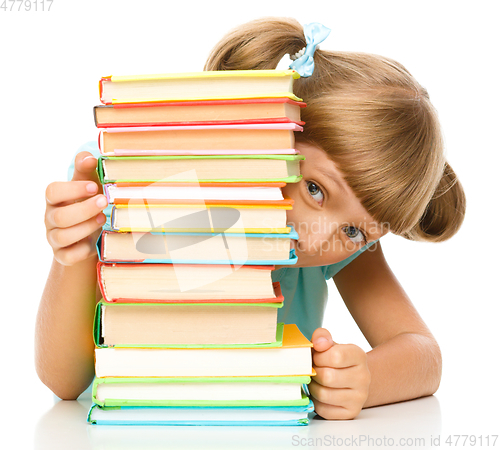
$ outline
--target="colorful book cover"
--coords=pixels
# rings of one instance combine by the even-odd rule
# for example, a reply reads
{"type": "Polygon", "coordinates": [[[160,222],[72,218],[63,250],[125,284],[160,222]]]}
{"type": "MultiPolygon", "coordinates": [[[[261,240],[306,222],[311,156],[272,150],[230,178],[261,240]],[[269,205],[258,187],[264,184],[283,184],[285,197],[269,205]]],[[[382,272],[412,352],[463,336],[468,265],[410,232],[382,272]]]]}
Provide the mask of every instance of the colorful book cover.
{"type": "MultiPolygon", "coordinates": [[[[120,204],[111,206],[110,220],[104,226],[105,230],[121,232],[146,232],[161,233],[172,232],[179,233],[183,232],[204,233],[275,234],[287,234],[291,232],[291,227],[285,226],[269,226],[271,218],[265,217],[255,218],[253,212],[259,212],[266,210],[271,213],[293,209],[291,205],[217,204],[203,205],[197,204],[139,204],[134,203],[126,205],[120,204]],[[118,223],[118,215],[120,211],[125,213],[126,225],[118,223]],[[251,220],[258,221],[251,226],[248,222],[251,220]],[[168,217],[167,221],[161,219],[168,217]],[[130,214],[135,211],[134,215],[130,214]]],[[[286,216],[281,215],[279,220],[285,225],[286,216]]],[[[273,220],[278,220],[275,213],[273,220]]]]}
{"type": "MultiPolygon", "coordinates": [[[[97,264],[97,276],[98,284],[103,295],[103,300],[111,303],[115,302],[120,303],[200,303],[206,302],[209,303],[271,303],[282,303],[284,299],[279,282],[272,282],[274,296],[260,298],[254,297],[250,299],[240,298],[193,299],[185,298],[156,299],[152,298],[127,298],[110,296],[107,291],[103,274],[103,269],[110,267],[123,267],[130,268],[147,266],[147,264],[139,263],[104,263],[100,261],[97,264]]],[[[274,266],[256,265],[243,266],[253,269],[269,271],[274,270],[274,266]]],[[[199,268],[200,264],[183,264],[182,267],[188,270],[190,266],[194,268],[199,268]]],[[[227,267],[227,265],[204,265],[207,267],[227,267]]],[[[169,266],[173,268],[173,264],[163,264],[160,266],[169,266]]],[[[154,266],[157,264],[153,264],[149,266],[154,266]]]]}
{"type": "Polygon", "coordinates": [[[200,183],[194,182],[180,183],[164,183],[160,182],[152,183],[130,182],[132,183],[107,183],[103,185],[103,192],[106,196],[109,204],[129,204],[133,203],[144,204],[160,204],[165,203],[190,204],[226,204],[230,205],[241,204],[280,206],[293,206],[293,199],[285,197],[281,194],[281,189],[287,183],[200,183]]]}
{"type": "Polygon", "coordinates": [[[211,179],[171,179],[167,180],[155,179],[143,179],[139,180],[125,179],[114,179],[110,178],[105,174],[104,161],[109,160],[122,160],[133,161],[134,159],[151,161],[158,160],[172,160],[185,159],[210,160],[239,159],[250,160],[259,159],[264,160],[269,159],[286,161],[291,163],[298,162],[306,158],[302,155],[213,155],[209,156],[191,155],[189,156],[183,155],[169,156],[150,156],[140,157],[136,156],[120,157],[107,157],[101,156],[98,161],[98,174],[101,184],[121,182],[149,182],[151,183],[159,181],[178,182],[184,183],[188,182],[211,183],[244,182],[275,182],[294,183],[300,181],[302,177],[301,175],[291,175],[279,178],[218,178],[214,175],[211,179]]]}
{"type": "MultiPolygon", "coordinates": [[[[101,262],[112,263],[147,263],[152,264],[156,263],[183,264],[210,264],[257,265],[295,265],[298,259],[293,248],[289,252],[288,259],[257,259],[228,257],[226,249],[232,249],[231,238],[244,238],[248,240],[257,239],[264,240],[270,245],[272,240],[279,239],[296,239],[300,238],[292,226],[289,233],[228,233],[224,236],[220,233],[180,232],[181,233],[170,232],[136,233],[135,247],[140,251],[141,245],[141,239],[148,238],[146,245],[149,251],[154,251],[158,256],[154,258],[131,259],[127,260],[104,256],[104,239],[107,234],[119,233],[118,231],[106,230],[102,231],[97,241],[96,246],[98,257],[101,262]],[[193,237],[190,247],[190,254],[196,255],[196,243],[213,238],[220,238],[226,254],[225,259],[218,259],[212,252],[212,257],[203,259],[197,258],[191,258],[187,259],[176,256],[179,252],[177,236],[193,237]],[[167,256],[167,247],[171,242],[174,247],[172,253],[167,256]]],[[[240,243],[237,248],[241,247],[240,243]]]]}
{"type": "Polygon", "coordinates": [[[300,398],[280,399],[256,398],[231,398],[231,394],[224,398],[197,399],[169,398],[157,398],[156,391],[161,392],[162,385],[180,384],[185,386],[191,384],[199,386],[195,389],[210,389],[211,384],[221,384],[229,390],[233,387],[238,388],[237,384],[243,384],[242,388],[255,390],[255,386],[261,384],[263,390],[272,391],[274,386],[282,384],[292,384],[301,387],[310,383],[310,376],[299,376],[243,377],[123,377],[107,377],[94,379],[92,390],[92,402],[100,406],[224,406],[229,407],[246,406],[304,406],[309,404],[309,398],[302,388],[300,398]],[[113,385],[122,396],[128,393],[137,398],[114,398],[100,395],[98,391],[100,385],[113,385]],[[133,395],[134,385],[139,385],[140,389],[133,395]],[[150,396],[156,398],[146,398],[150,396]]]}
{"type": "Polygon", "coordinates": [[[230,377],[311,376],[315,375],[312,363],[312,357],[311,352],[312,344],[300,331],[295,324],[285,324],[283,331],[282,347],[260,347],[256,345],[252,347],[234,348],[95,348],[95,366],[97,378],[116,377],[156,377],[165,378],[188,377],[230,377]]]}
{"type": "MultiPolygon", "coordinates": [[[[284,323],[278,323],[276,327],[276,340],[270,343],[248,344],[167,344],[163,345],[157,344],[149,344],[145,345],[139,344],[115,345],[109,348],[182,348],[186,349],[191,348],[254,348],[281,347],[283,342],[283,337],[284,323]]],[[[103,342],[102,336],[103,332],[102,314],[103,308],[107,302],[102,301],[97,304],[94,318],[93,335],[95,344],[97,348],[108,348],[103,342]]],[[[264,307],[273,307],[278,308],[282,307],[283,303],[272,303],[268,304],[262,303],[244,303],[248,306],[256,305],[264,307]]],[[[224,305],[242,305],[242,303],[231,303],[225,302],[224,305]]],[[[195,307],[196,303],[184,303],[187,305],[191,305],[195,307]]],[[[215,305],[218,303],[209,303],[215,305]]],[[[206,305],[207,301],[202,304],[206,305]]],[[[169,304],[163,305],[168,307],[169,304]]]]}
{"type": "Polygon", "coordinates": [[[314,407],[311,399],[307,405],[295,406],[281,406],[267,407],[259,406],[249,407],[245,406],[235,407],[207,407],[203,406],[185,407],[146,407],[128,406],[104,407],[94,404],[90,408],[87,419],[90,424],[95,425],[158,425],[187,426],[306,426],[309,422],[308,413],[313,413],[314,407]]]}
{"type": "Polygon", "coordinates": [[[202,154],[234,154],[257,153],[272,154],[276,151],[287,150],[291,153],[298,153],[294,150],[295,142],[294,132],[304,131],[302,127],[294,123],[269,123],[265,124],[198,125],[192,125],[113,127],[99,129],[98,142],[100,153],[104,156],[158,156],[172,154],[200,152],[202,154]]]}
{"type": "Polygon", "coordinates": [[[292,70],[232,70],[230,71],[212,71],[181,73],[155,74],[128,76],[110,76],[102,77],[99,83],[99,94],[102,104],[133,103],[174,101],[226,100],[233,99],[264,98],[289,98],[296,101],[303,101],[292,93],[293,79],[301,78],[299,74],[292,70]],[[134,90],[135,94],[125,95],[119,95],[120,92],[108,92],[113,84],[135,86],[139,88],[134,90]],[[244,84],[240,90],[228,94],[226,87],[229,80],[238,78],[249,82],[244,84]],[[191,89],[192,84],[201,82],[204,86],[217,84],[219,88],[216,92],[211,93],[206,89],[191,89]],[[259,81],[266,78],[272,81],[277,80],[271,87],[261,88],[259,81]],[[143,86],[152,80],[156,87],[152,92],[144,92],[143,86]],[[159,87],[162,82],[168,85],[176,83],[172,89],[162,93],[159,87]],[[276,84],[281,90],[276,90],[276,84]]]}
{"type": "MultiPolygon", "coordinates": [[[[128,104],[115,104],[94,106],[94,121],[97,128],[136,126],[204,125],[258,124],[263,123],[295,123],[302,126],[305,122],[287,117],[285,110],[282,116],[269,117],[265,115],[259,116],[245,112],[245,108],[251,108],[256,104],[261,112],[261,107],[278,104],[289,105],[293,108],[304,108],[307,104],[286,98],[253,98],[249,99],[240,99],[224,100],[159,102],[128,104]],[[158,111],[167,110],[169,117],[177,115],[177,110],[181,109],[186,111],[181,121],[176,117],[175,121],[165,121],[160,120],[150,121],[138,119],[134,122],[124,121],[125,117],[131,117],[129,112],[142,111],[148,109],[158,111]],[[193,107],[197,110],[204,110],[209,109],[210,114],[201,114],[205,120],[193,120],[187,112],[191,111],[193,107]],[[237,109],[237,113],[233,111],[232,118],[220,119],[220,108],[232,110],[237,109]],[[112,114],[105,114],[114,120],[106,123],[105,119],[99,120],[99,112],[111,110],[112,114]],[[240,114],[240,118],[234,118],[240,114]]],[[[163,114],[157,113],[158,118],[163,114]]],[[[298,112],[295,117],[298,119],[298,112]]]]}

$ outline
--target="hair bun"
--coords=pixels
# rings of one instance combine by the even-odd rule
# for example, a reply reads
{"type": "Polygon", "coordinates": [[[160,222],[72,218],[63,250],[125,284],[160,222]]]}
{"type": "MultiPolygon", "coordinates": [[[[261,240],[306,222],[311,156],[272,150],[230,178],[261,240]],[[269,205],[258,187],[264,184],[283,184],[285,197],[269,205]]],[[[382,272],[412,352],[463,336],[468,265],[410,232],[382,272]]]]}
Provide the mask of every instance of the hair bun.
{"type": "Polygon", "coordinates": [[[466,207],[466,197],[462,186],[451,166],[446,161],[442,177],[431,200],[428,204],[427,208],[420,220],[410,231],[404,233],[403,237],[408,239],[417,241],[440,242],[447,240],[457,233],[463,223],[466,207]]]}

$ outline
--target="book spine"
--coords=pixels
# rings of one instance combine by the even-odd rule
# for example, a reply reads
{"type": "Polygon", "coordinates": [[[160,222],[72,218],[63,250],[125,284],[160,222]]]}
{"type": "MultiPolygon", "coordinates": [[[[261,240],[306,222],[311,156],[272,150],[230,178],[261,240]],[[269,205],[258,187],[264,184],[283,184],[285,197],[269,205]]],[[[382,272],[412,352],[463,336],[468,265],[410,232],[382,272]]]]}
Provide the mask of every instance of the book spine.
{"type": "Polygon", "coordinates": [[[111,76],[106,76],[108,77],[102,77],[99,82],[99,96],[101,103],[105,104],[109,104],[109,102],[107,103],[104,102],[103,97],[103,92],[104,88],[103,84],[106,82],[110,82],[111,80],[111,76]]]}

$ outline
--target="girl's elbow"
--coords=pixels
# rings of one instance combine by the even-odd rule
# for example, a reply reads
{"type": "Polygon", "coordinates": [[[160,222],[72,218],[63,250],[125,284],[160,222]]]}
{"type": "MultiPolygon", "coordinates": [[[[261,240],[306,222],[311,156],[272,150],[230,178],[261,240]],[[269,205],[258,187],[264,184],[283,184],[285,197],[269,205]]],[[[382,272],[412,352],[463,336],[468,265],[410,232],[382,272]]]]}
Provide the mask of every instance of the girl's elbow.
{"type": "Polygon", "coordinates": [[[89,383],[80,386],[75,383],[69,383],[60,377],[56,377],[44,368],[42,364],[36,363],[35,367],[38,377],[43,384],[47,387],[61,400],[76,400],[85,390],[88,387],[89,383]]]}
{"type": "Polygon", "coordinates": [[[64,384],[41,379],[42,383],[44,383],[53,393],[57,397],[62,400],[77,400],[80,395],[85,391],[86,387],[82,388],[76,386],[66,385],[64,384]]]}
{"type": "Polygon", "coordinates": [[[428,391],[427,395],[432,395],[436,393],[440,385],[442,374],[442,355],[441,350],[436,340],[433,337],[429,352],[430,356],[428,384],[428,391]]]}

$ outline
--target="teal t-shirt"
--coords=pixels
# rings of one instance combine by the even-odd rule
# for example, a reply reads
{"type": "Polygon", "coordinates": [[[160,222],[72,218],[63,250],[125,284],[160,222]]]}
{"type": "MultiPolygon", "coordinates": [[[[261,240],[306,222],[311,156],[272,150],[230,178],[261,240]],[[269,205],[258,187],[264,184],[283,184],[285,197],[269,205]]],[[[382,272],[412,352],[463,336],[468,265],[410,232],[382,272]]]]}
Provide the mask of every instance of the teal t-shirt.
{"type": "Polygon", "coordinates": [[[375,241],[363,247],[355,253],[342,261],[334,264],[324,266],[296,268],[292,266],[287,266],[272,272],[272,281],[279,281],[283,295],[285,299],[283,307],[278,310],[278,322],[295,323],[306,337],[310,339],[315,329],[321,328],[328,298],[328,290],[326,281],[330,279],[368,248],[376,242],[375,241]]]}
{"type": "MultiPolygon", "coordinates": [[[[326,280],[330,279],[368,248],[376,242],[375,241],[365,246],[349,257],[338,263],[324,266],[297,268],[288,266],[272,272],[272,282],[279,281],[283,295],[285,299],[283,307],[278,310],[278,322],[297,324],[302,333],[309,339],[316,328],[321,327],[328,298],[328,290],[326,280]]],[[[77,152],[88,151],[96,157],[100,156],[97,142],[91,141],[81,146],[77,152]]],[[[74,169],[74,158],[75,154],[68,169],[68,180],[71,180],[74,169]]],[[[109,214],[109,210],[104,212],[109,214]]]]}

